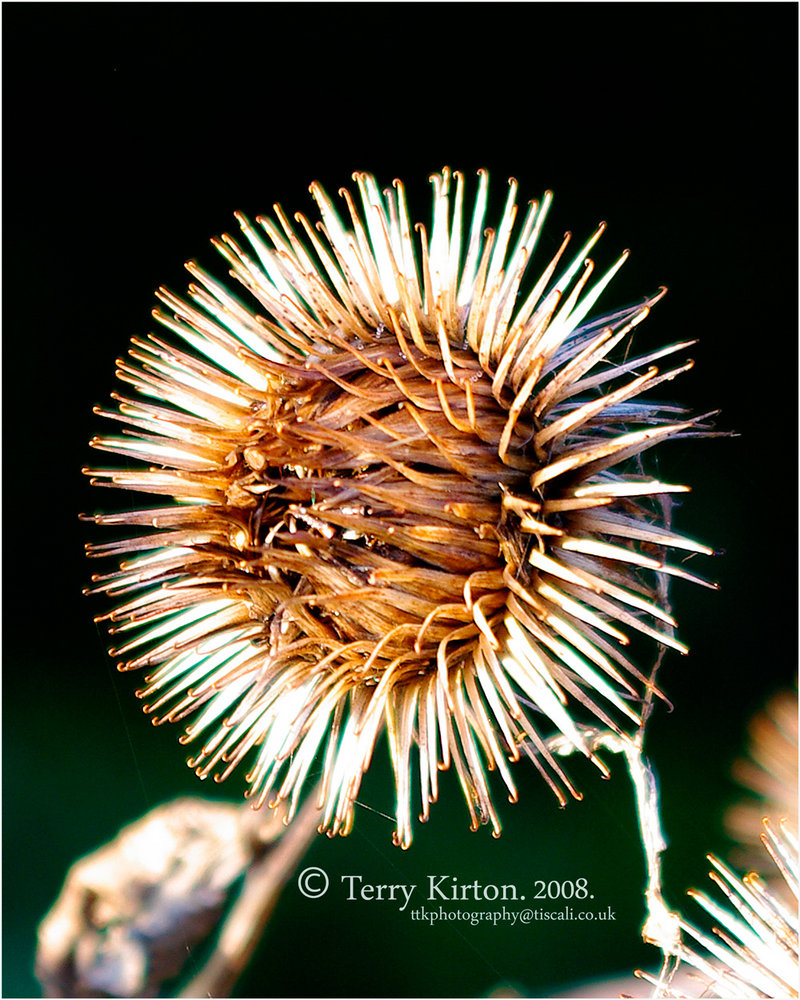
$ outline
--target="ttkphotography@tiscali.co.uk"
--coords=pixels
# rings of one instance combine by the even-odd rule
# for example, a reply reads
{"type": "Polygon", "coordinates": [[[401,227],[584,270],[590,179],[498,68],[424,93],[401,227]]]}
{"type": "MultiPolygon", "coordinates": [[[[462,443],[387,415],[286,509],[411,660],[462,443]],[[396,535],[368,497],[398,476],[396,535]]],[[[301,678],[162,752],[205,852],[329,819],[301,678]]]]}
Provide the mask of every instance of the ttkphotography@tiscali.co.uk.
{"type": "Polygon", "coordinates": [[[600,911],[592,910],[577,910],[569,904],[555,910],[535,909],[528,907],[515,909],[504,906],[500,909],[476,910],[446,909],[440,905],[432,909],[422,906],[410,911],[411,920],[434,924],[438,922],[466,922],[474,926],[481,924],[493,924],[527,925],[532,922],[549,921],[616,921],[615,911],[609,906],[600,911]]]}

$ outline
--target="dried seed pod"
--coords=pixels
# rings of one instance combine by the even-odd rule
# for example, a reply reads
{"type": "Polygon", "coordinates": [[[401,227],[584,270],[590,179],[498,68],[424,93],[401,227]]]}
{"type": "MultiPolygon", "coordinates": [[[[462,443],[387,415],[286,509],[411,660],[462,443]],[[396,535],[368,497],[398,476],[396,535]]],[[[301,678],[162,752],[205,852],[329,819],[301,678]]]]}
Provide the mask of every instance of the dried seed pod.
{"type": "Polygon", "coordinates": [[[178,975],[193,947],[215,927],[232,887],[260,848],[237,806],[184,797],[161,806],[122,830],[115,839],[76,863],[70,870],[59,898],[39,928],[36,973],[47,997],[156,996],[162,981],[178,975]]]}
{"type": "Polygon", "coordinates": [[[310,187],[322,217],[316,226],[299,214],[294,227],[280,208],[255,226],[239,214],[243,238],[214,240],[251,302],[247,305],[192,261],[188,303],[162,287],[155,317],[173,336],[137,339],[117,374],[138,392],[103,415],[126,424],[123,435],[97,437],[93,446],[145,463],[141,469],[89,470],[95,482],[172,498],[171,506],[96,517],[97,523],[135,528],[132,538],[89,547],[92,556],[121,556],[120,569],[94,579],[94,590],[126,598],[107,618],[124,639],[114,651],[124,669],[149,668],[142,696],[156,722],[190,719],[184,740],[203,740],[191,763],[200,775],[225,775],[250,754],[250,793],[256,805],[289,799],[291,813],[317,757],[322,767],[321,829],[346,833],[352,825],[354,801],[382,727],[386,729],[397,783],[397,843],[411,842],[412,783],[418,786],[423,820],[437,795],[438,771],[455,765],[473,821],[500,829],[486,771],[498,769],[512,799],[517,795],[507,762],[526,753],[562,800],[577,792],[544,740],[554,728],[597,763],[576,722],[588,719],[616,731],[640,725],[639,704],[654,688],[624,652],[631,629],[682,652],[658,584],[670,576],[698,579],[665,559],[665,550],[711,551],[670,531],[667,496],[687,490],[644,475],[637,456],[661,441],[694,433],[701,425],[678,407],[640,399],[640,395],[687,369],[691,361],[661,374],[652,362],[688,346],[682,343],[629,359],[629,338],[659,297],[592,320],[589,313],[627,254],[595,281],[587,255],[603,231],[602,224],[568,264],[562,263],[569,235],[532,282],[530,266],[552,195],[531,204],[513,240],[517,183],[512,180],[498,227],[485,230],[488,176],[482,171],[470,225],[464,223],[464,179],[446,168],[434,177],[433,229],[411,225],[402,183],[381,193],[370,174],[354,174],[362,205],[343,189],[350,230],[318,183],[310,187]]]}

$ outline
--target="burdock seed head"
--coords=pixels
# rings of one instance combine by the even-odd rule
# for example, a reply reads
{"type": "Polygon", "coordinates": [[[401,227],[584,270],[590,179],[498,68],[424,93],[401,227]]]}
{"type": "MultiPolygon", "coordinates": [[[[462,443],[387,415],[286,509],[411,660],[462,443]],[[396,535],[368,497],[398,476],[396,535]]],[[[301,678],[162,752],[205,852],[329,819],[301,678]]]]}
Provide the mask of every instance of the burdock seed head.
{"type": "Polygon", "coordinates": [[[507,763],[527,754],[561,799],[574,788],[543,740],[554,730],[594,760],[576,720],[589,717],[616,731],[640,725],[639,704],[654,688],[624,653],[630,629],[685,652],[657,595],[665,575],[690,576],[663,559],[666,548],[710,551],[671,532],[656,496],[686,490],[645,476],[636,456],[660,441],[684,435],[697,423],[678,408],[639,398],[690,365],[660,373],[652,362],[687,345],[679,344],[628,360],[629,338],[659,296],[594,320],[589,312],[626,257],[596,279],[588,255],[604,226],[565,264],[569,235],[532,281],[529,268],[552,195],[532,203],[515,233],[517,183],[513,179],[497,229],[484,229],[489,176],[482,171],[470,225],[464,226],[464,177],[446,169],[433,177],[433,228],[411,227],[402,183],[382,192],[370,174],[354,174],[361,202],[342,189],[349,219],[344,223],[319,184],[310,186],[322,219],[314,225],[303,215],[238,220],[243,237],[215,240],[248,304],[191,261],[189,302],[161,287],[155,317],[170,334],[135,340],[117,375],[136,390],[103,415],[126,425],[122,435],[95,437],[93,447],[142,462],[142,468],[89,471],[95,483],[169,497],[169,505],[95,517],[97,524],[132,526],[133,538],[90,547],[91,556],[121,556],[119,570],[94,578],[94,590],[125,598],[110,616],[122,669],[148,668],[143,697],[156,722],[190,719],[184,739],[200,746],[191,763],[199,775],[225,777],[247,756],[253,803],[296,802],[308,775],[321,772],[321,830],[348,833],[359,786],[382,728],[386,730],[397,785],[396,842],[408,847],[412,837],[411,798],[420,795],[423,820],[437,795],[438,772],[454,764],[473,820],[499,828],[486,773],[497,768],[513,800],[517,793],[507,763]],[[611,362],[617,347],[627,360],[611,362]]]}

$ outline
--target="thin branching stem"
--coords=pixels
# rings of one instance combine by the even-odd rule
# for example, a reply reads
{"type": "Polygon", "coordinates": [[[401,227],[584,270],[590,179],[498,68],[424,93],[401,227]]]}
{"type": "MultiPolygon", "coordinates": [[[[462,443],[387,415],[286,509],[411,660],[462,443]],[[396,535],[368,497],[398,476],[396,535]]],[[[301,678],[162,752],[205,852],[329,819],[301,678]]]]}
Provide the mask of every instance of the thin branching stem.
{"type": "Polygon", "coordinates": [[[191,979],[180,993],[179,997],[227,997],[246,966],[262,934],[281,891],[317,832],[320,816],[315,794],[311,794],[301,810],[274,844],[251,865],[239,895],[222,926],[212,953],[199,973],[191,979]]]}

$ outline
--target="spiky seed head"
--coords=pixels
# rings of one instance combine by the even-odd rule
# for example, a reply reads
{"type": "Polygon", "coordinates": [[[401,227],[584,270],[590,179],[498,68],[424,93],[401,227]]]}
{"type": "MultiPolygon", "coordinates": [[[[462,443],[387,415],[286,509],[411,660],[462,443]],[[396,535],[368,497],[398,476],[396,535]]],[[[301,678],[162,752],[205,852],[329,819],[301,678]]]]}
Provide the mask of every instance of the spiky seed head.
{"type": "Polygon", "coordinates": [[[682,919],[680,923],[683,939],[677,950],[677,959],[698,972],[696,989],[692,993],[685,992],[689,979],[682,989],[642,972],[637,974],[657,988],[653,996],[667,1000],[686,1000],[690,997],[735,1000],[756,1000],[760,998],[797,998],[800,973],[798,942],[798,916],[800,868],[797,835],[783,819],[775,828],[767,817],[762,822],[762,843],[780,877],[777,885],[768,886],[754,873],[741,877],[717,858],[708,855],[712,870],[709,874],[718,891],[728,901],[722,905],[708,895],[692,890],[689,894],[713,920],[713,930],[709,933],[682,919]]]}
{"type": "Polygon", "coordinates": [[[148,669],[141,695],[155,722],[189,720],[183,739],[199,746],[190,762],[200,776],[225,777],[247,756],[252,802],[296,806],[305,779],[321,770],[321,830],[349,832],[358,790],[381,730],[386,731],[397,784],[396,841],[407,848],[412,836],[411,801],[419,796],[423,821],[437,795],[439,771],[454,765],[475,827],[488,821],[500,833],[486,771],[498,770],[512,800],[517,794],[508,763],[527,754],[562,801],[576,790],[544,740],[554,728],[597,763],[576,720],[582,715],[616,731],[640,725],[638,706],[654,688],[624,652],[632,630],[684,652],[662,599],[664,579],[691,575],[666,561],[665,550],[710,551],[671,532],[665,496],[687,490],[644,475],[637,456],[659,442],[690,433],[696,422],[679,408],[639,398],[692,363],[661,373],[652,362],[686,346],[682,343],[631,358],[629,339],[659,296],[595,319],[589,313],[627,254],[597,279],[589,254],[603,226],[569,259],[569,234],[533,278],[531,265],[552,195],[530,204],[519,227],[514,179],[497,227],[486,229],[488,174],[481,172],[470,223],[465,221],[464,178],[446,168],[433,177],[433,226],[411,226],[403,183],[381,192],[370,174],[354,174],[361,204],[345,189],[346,223],[318,183],[310,187],[321,216],[316,225],[299,213],[293,225],[279,206],[255,224],[238,214],[242,237],[213,240],[239,284],[238,296],[192,261],[188,301],[161,287],[155,318],[171,335],[137,338],[117,374],[136,391],[102,414],[125,425],[122,435],[96,437],[93,446],[142,463],[141,467],[89,470],[94,482],[169,498],[169,504],[94,518],[97,523],[134,528],[126,540],[89,546],[91,555],[120,557],[119,569],[94,578],[94,589],[125,599],[108,617],[123,669],[148,669]]]}
{"type": "Polygon", "coordinates": [[[798,829],[798,699],[796,690],[785,690],[771,697],[767,705],[752,718],[749,725],[749,744],[747,757],[735,762],[732,775],[749,793],[728,810],[725,817],[725,826],[738,847],[733,859],[736,864],[745,865],[768,876],[774,875],[774,867],[762,848],[762,818],[766,815],[785,817],[792,829],[798,829]]]}

